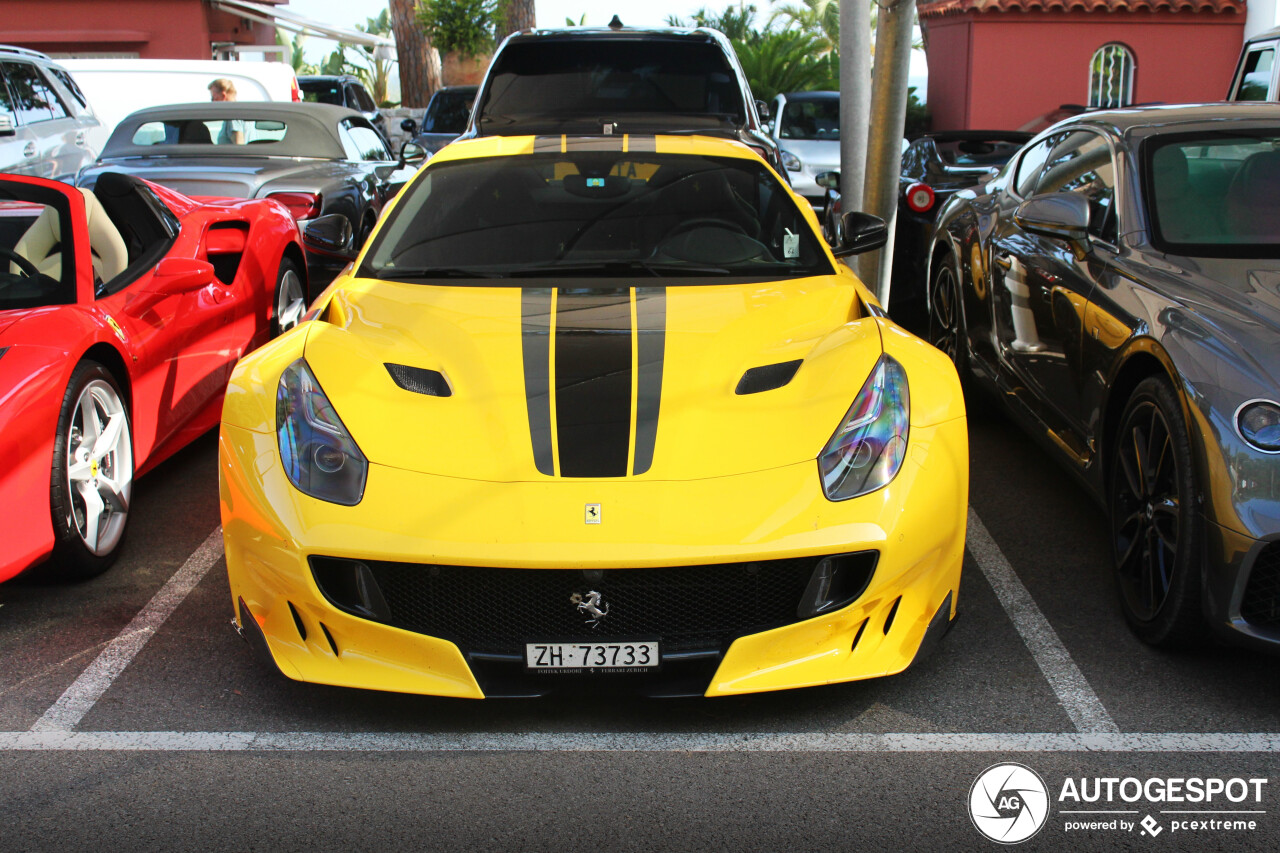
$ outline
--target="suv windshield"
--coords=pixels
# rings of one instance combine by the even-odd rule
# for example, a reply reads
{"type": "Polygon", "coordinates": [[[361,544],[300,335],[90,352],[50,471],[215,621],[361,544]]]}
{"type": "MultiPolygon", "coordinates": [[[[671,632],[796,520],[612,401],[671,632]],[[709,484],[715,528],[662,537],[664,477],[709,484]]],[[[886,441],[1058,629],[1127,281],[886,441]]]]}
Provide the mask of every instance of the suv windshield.
{"type": "Polygon", "coordinates": [[[740,124],[745,121],[745,108],[736,75],[714,41],[597,39],[507,44],[496,58],[479,116],[482,133],[502,133],[518,125],[521,133],[530,132],[529,123],[560,125],[556,120],[619,121],[627,131],[625,119],[639,115],[679,117],[683,127],[691,127],[689,117],[706,116],[712,126],[723,123],[740,124]]]}
{"type": "Polygon", "coordinates": [[[711,279],[800,277],[833,273],[832,265],[788,193],[763,164],[740,158],[648,153],[574,152],[442,162],[428,166],[423,176],[407,189],[369,250],[359,275],[405,281],[473,278],[696,276],[711,279]]]}

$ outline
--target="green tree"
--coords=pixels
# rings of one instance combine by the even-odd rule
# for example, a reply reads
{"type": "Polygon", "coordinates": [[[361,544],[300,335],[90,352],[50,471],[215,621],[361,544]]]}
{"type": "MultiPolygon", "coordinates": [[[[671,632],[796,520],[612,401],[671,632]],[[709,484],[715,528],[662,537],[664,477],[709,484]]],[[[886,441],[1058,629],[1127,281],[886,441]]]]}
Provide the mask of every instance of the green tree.
{"type": "MultiPolygon", "coordinates": [[[[788,4],[777,7],[770,16],[768,27],[772,29],[777,22],[782,21],[784,25],[783,29],[797,29],[814,37],[821,42],[824,53],[839,52],[839,0],[804,0],[801,4],[788,4]]],[[[874,17],[875,5],[872,1],[872,13],[874,17]]]]}
{"type": "Polygon", "coordinates": [[[781,92],[838,88],[838,60],[827,46],[821,31],[813,32],[800,27],[773,28],[774,18],[762,30],[756,27],[757,7],[743,3],[714,14],[705,8],[694,13],[689,22],[673,16],[668,19],[669,25],[709,27],[723,32],[732,42],[755,97],[769,101],[781,92]]]}
{"type": "Polygon", "coordinates": [[[472,57],[491,52],[494,46],[497,17],[496,0],[422,0],[418,14],[418,20],[433,44],[442,52],[455,52],[463,56],[472,57]]]}

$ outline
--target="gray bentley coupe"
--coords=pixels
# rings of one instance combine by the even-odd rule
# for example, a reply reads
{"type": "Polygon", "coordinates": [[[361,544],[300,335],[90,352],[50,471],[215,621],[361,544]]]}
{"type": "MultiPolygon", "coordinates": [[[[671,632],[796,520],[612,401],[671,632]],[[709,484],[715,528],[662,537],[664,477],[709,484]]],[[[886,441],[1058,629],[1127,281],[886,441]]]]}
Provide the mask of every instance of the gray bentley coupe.
{"type": "Polygon", "coordinates": [[[1137,635],[1152,644],[1184,647],[1200,638],[1206,621],[1230,638],[1280,650],[1280,105],[1210,104],[1092,112],[1060,122],[1034,138],[987,184],[958,193],[941,212],[929,256],[930,337],[975,384],[996,391],[1014,417],[1082,480],[1108,513],[1122,611],[1137,635]]]}
{"type": "MultiPolygon", "coordinates": [[[[119,172],[134,175],[196,197],[274,198],[285,204],[300,223],[327,214],[341,214],[350,222],[358,247],[371,232],[385,203],[395,195],[425,158],[425,153],[406,147],[398,159],[389,152],[381,137],[362,114],[343,107],[312,103],[252,102],[211,102],[148,108],[129,115],[117,125],[97,162],[81,171],[76,184],[91,188],[102,172],[119,172]]],[[[344,263],[308,252],[308,266],[313,293],[329,281],[344,263]]]]}

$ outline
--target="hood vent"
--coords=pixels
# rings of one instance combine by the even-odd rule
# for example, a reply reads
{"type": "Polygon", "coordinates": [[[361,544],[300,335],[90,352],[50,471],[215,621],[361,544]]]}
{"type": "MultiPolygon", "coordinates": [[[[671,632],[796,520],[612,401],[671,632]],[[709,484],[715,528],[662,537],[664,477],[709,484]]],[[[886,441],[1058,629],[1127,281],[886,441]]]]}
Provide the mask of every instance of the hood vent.
{"type": "Polygon", "coordinates": [[[442,373],[433,370],[397,364],[386,363],[385,366],[395,382],[400,388],[416,393],[430,396],[443,397],[450,397],[452,393],[448,383],[442,373]]]}
{"type": "Polygon", "coordinates": [[[780,388],[788,384],[801,366],[803,358],[791,361],[747,369],[741,378],[735,390],[736,395],[755,394],[780,388]]]}

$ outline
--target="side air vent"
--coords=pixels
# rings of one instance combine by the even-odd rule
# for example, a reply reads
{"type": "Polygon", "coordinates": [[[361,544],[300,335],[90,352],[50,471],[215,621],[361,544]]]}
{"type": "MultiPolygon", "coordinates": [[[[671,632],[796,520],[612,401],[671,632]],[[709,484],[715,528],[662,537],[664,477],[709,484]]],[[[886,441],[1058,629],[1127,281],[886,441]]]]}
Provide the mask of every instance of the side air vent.
{"type": "Polygon", "coordinates": [[[744,373],[735,390],[736,395],[745,395],[759,393],[776,389],[787,385],[795,375],[802,363],[802,358],[792,361],[751,368],[744,373]]]}
{"type": "Polygon", "coordinates": [[[385,366],[396,384],[403,389],[420,394],[439,397],[450,397],[452,392],[445,377],[439,371],[396,364],[386,363],[385,366]]]}

